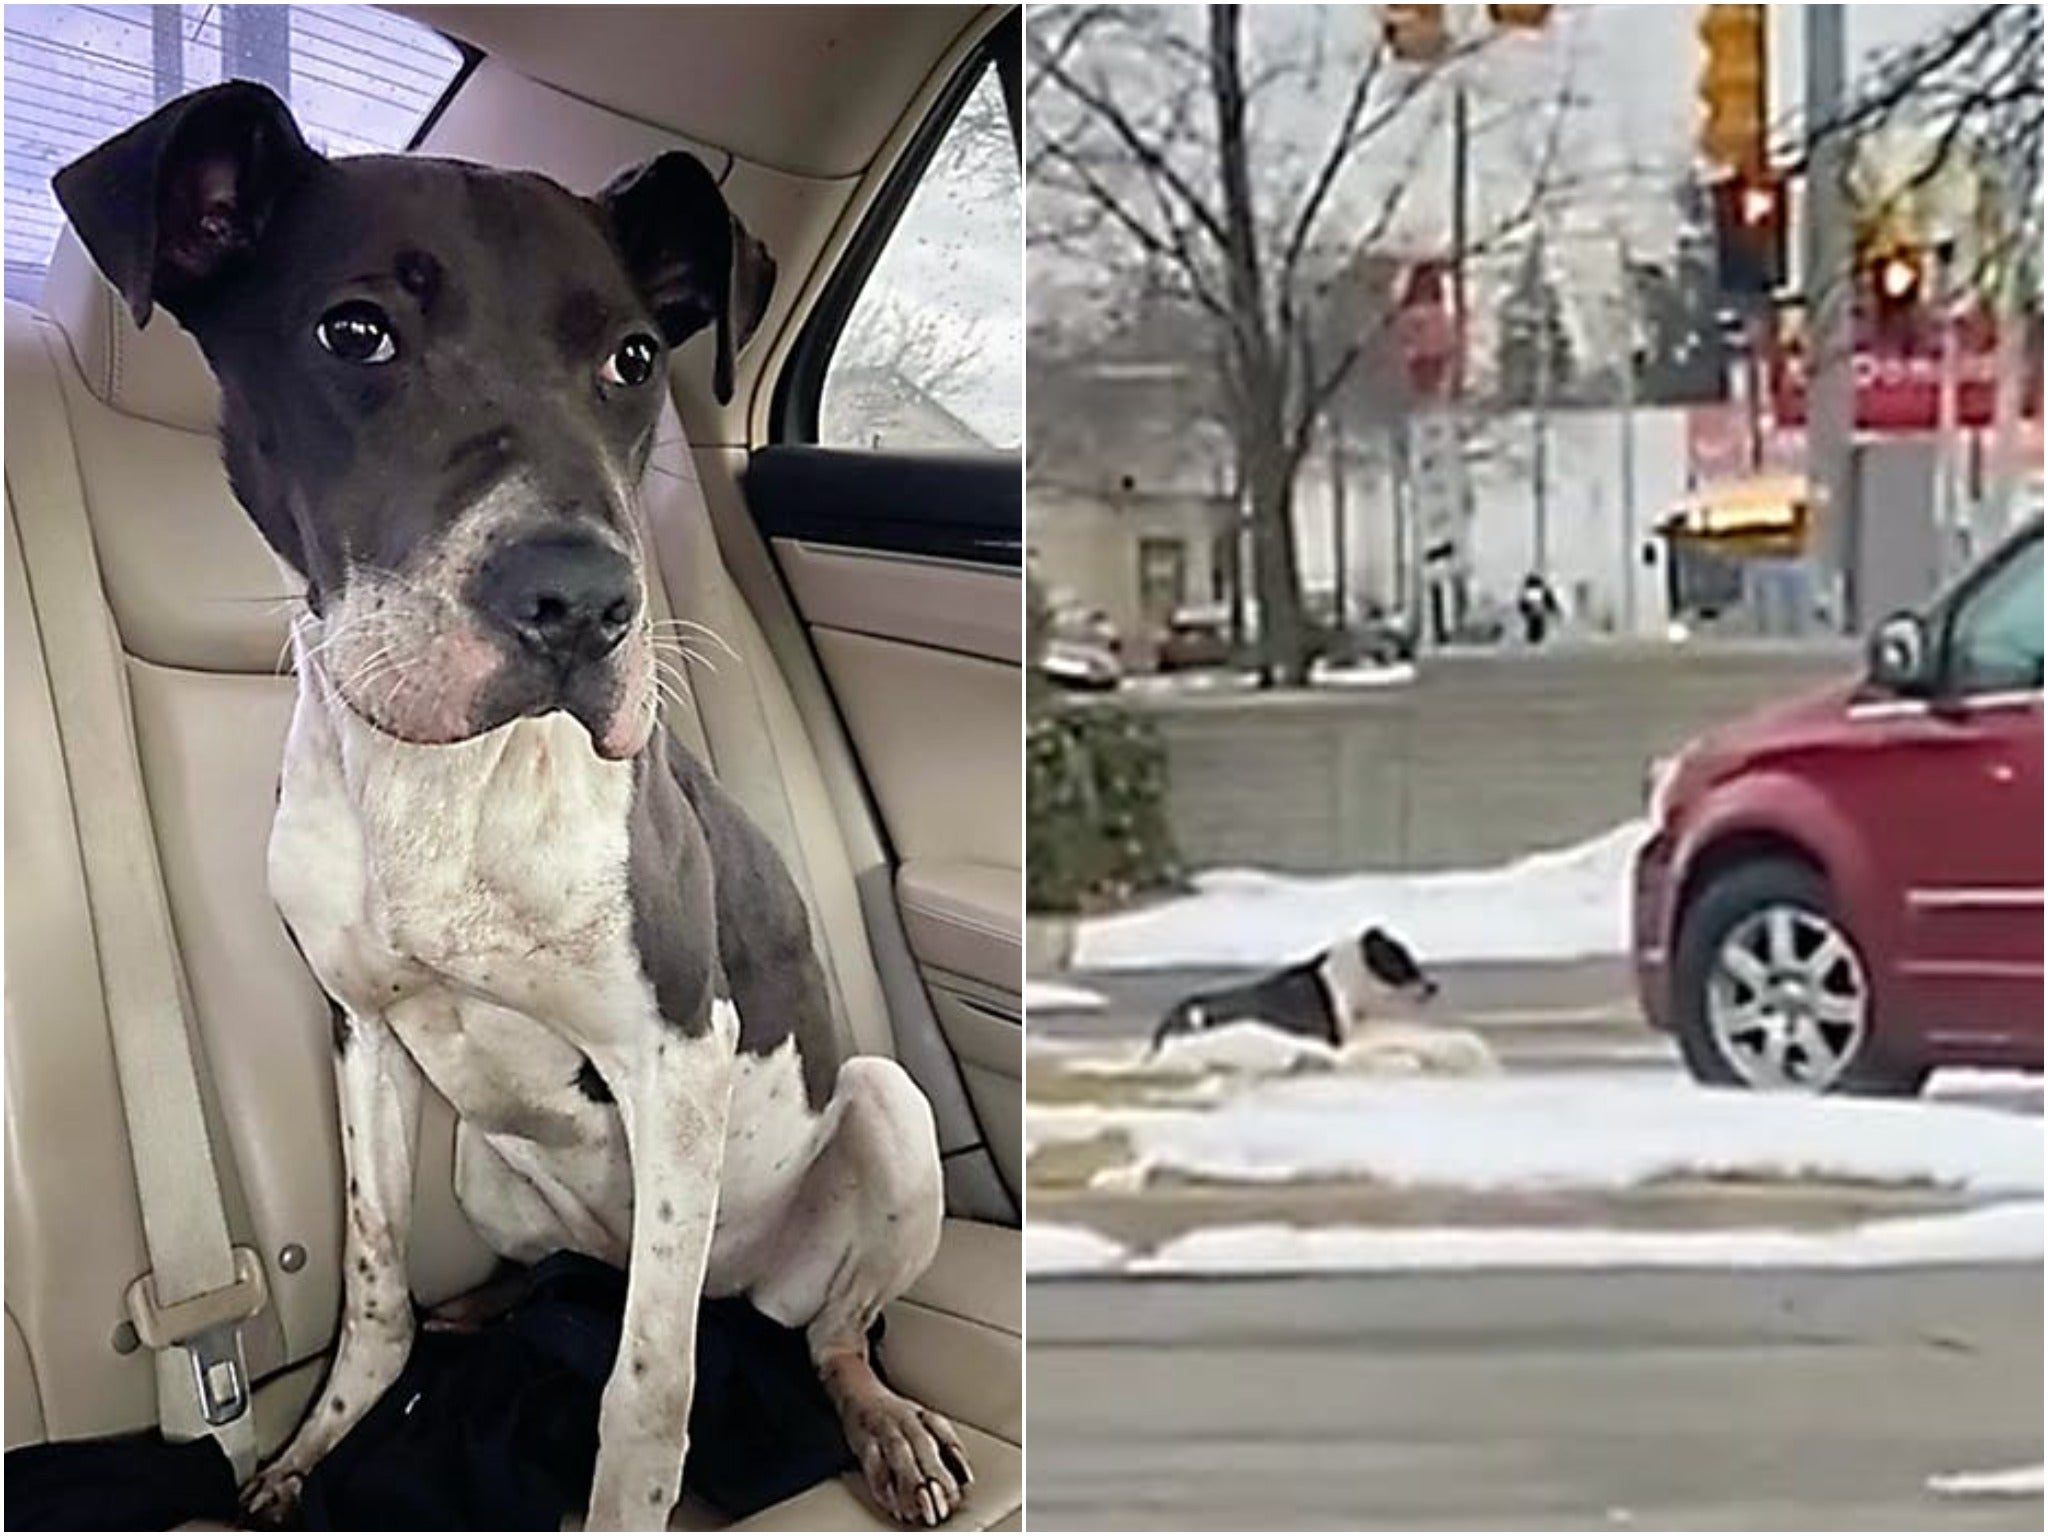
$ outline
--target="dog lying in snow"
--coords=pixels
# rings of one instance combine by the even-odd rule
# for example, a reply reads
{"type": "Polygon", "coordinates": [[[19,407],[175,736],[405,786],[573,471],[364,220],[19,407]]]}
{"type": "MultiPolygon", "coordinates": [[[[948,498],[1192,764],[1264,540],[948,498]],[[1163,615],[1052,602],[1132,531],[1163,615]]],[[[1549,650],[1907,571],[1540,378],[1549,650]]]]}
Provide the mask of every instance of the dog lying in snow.
{"type": "MultiPolygon", "coordinates": [[[[1314,956],[1241,985],[1201,992],[1180,1001],[1163,1016],[1152,1038],[1152,1053],[1204,1061],[1210,1053],[1193,1038],[1232,1025],[1256,1024],[1298,1038],[1305,1045],[1299,1065],[1327,1065],[1343,1070],[1398,1074],[1404,1072],[1478,1076],[1498,1069],[1492,1053],[1477,1035],[1413,1018],[1437,997],[1438,985],[1403,943],[1379,927],[1370,927],[1314,956]]],[[[1225,1048],[1217,1065],[1229,1065],[1230,1051],[1225,1048]]]]}

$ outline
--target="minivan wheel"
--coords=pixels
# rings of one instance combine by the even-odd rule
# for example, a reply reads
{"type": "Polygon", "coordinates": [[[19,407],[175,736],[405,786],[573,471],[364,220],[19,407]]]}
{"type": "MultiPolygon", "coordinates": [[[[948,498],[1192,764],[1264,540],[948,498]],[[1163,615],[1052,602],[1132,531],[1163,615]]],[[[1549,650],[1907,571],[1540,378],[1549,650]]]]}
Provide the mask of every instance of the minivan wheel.
{"type": "Polygon", "coordinates": [[[1674,957],[1674,1022],[1683,1057],[1694,1078],[1704,1083],[1780,1091],[1912,1094],[1928,1076],[1926,1068],[1887,1060],[1877,1042],[1875,1009],[1867,969],[1852,935],[1834,914],[1826,882],[1805,864],[1768,858],[1746,863],[1714,879],[1683,914],[1674,957]]]}

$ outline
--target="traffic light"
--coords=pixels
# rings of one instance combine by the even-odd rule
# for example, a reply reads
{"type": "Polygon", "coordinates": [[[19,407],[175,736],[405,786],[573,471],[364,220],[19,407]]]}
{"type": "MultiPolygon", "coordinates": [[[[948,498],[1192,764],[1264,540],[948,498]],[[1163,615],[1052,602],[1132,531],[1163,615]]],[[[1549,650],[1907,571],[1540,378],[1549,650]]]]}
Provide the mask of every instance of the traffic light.
{"type": "Polygon", "coordinates": [[[1700,129],[1699,148],[1706,161],[1723,170],[1740,173],[1761,171],[1765,161],[1767,57],[1765,5],[1707,5],[1697,31],[1706,52],[1697,91],[1705,110],[1700,129]]]}
{"type": "Polygon", "coordinates": [[[1927,264],[1924,252],[1906,246],[1891,246],[1873,251],[1866,261],[1864,271],[1871,313],[1880,329],[1895,334],[1915,326],[1920,318],[1927,287],[1927,264]]]}
{"type": "Polygon", "coordinates": [[[1719,287],[1725,295],[1756,298],[1773,294],[1786,279],[1787,217],[1784,177],[1773,173],[1761,171],[1724,177],[1712,187],[1719,287]]]}
{"type": "Polygon", "coordinates": [[[1444,5],[1390,4],[1381,6],[1383,37],[1393,57],[1404,62],[1417,63],[1434,62],[1444,57],[1450,50],[1450,39],[1444,5]]]}

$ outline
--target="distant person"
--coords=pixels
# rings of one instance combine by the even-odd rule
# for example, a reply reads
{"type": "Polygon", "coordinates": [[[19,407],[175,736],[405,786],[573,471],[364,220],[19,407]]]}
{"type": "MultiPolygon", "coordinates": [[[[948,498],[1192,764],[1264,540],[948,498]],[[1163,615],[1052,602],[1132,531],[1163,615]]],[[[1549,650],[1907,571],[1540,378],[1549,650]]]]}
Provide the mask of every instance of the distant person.
{"type": "Polygon", "coordinates": [[[1524,642],[1532,647],[1539,646],[1547,639],[1551,623],[1562,615],[1554,592],[1542,574],[1532,571],[1524,579],[1515,602],[1522,625],[1524,642]]]}

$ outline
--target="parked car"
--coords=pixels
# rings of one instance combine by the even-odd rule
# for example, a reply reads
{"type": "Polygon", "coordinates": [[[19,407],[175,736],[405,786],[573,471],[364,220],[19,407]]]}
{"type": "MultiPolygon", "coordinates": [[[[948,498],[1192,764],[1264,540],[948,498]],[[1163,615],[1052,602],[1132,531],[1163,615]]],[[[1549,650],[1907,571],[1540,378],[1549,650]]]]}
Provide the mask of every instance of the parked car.
{"type": "Polygon", "coordinates": [[[1227,619],[1207,610],[1177,612],[1170,617],[1156,644],[1156,669],[1162,673],[1227,666],[1231,662],[1232,648],[1227,619]]]}
{"type": "Polygon", "coordinates": [[[1118,656],[1105,646],[1068,638],[1052,637],[1047,642],[1039,663],[1041,673],[1056,686],[1075,691],[1103,692],[1116,690],[1123,679],[1123,669],[1118,656]]]}
{"type": "Polygon", "coordinates": [[[1122,638],[1110,616],[1100,608],[1078,603],[1068,602],[1054,607],[1048,617],[1047,634],[1054,639],[1077,642],[1104,650],[1113,656],[1121,656],[1122,638]]]}
{"type": "Polygon", "coordinates": [[[1651,775],[1651,831],[1634,868],[1633,946],[1638,990],[1651,1023],[1675,1035],[1691,1072],[1703,1082],[1818,1091],[1916,1092],[1936,1065],[2041,1066],[2043,1014],[2042,521],[2035,516],[1921,611],[1892,615],[1870,637],[1864,676],[1750,716],[1698,739],[1651,775]]]}

